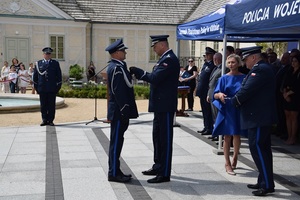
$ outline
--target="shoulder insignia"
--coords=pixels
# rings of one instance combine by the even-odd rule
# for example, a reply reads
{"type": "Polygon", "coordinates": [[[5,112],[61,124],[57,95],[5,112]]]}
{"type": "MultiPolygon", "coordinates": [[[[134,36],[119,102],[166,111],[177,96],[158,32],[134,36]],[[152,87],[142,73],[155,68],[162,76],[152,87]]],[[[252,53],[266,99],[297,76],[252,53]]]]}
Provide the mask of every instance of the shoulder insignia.
{"type": "Polygon", "coordinates": [[[256,76],[256,73],[251,73],[251,76],[256,76]]]}
{"type": "Polygon", "coordinates": [[[163,66],[166,67],[169,65],[166,63],[162,63],[163,66]]]}
{"type": "Polygon", "coordinates": [[[167,53],[166,58],[170,58],[171,57],[169,53],[168,55],[167,53]]]}

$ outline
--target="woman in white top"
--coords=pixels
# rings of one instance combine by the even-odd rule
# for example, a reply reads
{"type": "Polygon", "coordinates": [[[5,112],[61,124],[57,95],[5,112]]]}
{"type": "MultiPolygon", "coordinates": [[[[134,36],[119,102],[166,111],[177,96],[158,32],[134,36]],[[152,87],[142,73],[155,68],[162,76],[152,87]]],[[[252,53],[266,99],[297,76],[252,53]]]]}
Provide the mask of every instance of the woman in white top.
{"type": "Polygon", "coordinates": [[[29,65],[28,74],[30,78],[30,80],[29,84],[30,84],[32,89],[31,93],[34,94],[35,94],[35,90],[33,82],[32,78],[33,80],[34,65],[35,64],[31,63],[29,65]]]}
{"type": "Polygon", "coordinates": [[[22,62],[20,65],[20,70],[19,68],[18,74],[19,80],[18,85],[22,94],[25,94],[26,92],[26,88],[28,85],[29,81],[29,77],[28,72],[25,68],[25,66],[22,62]]]}
{"type": "Polygon", "coordinates": [[[1,78],[3,82],[2,83],[2,88],[1,88],[4,93],[9,93],[10,89],[9,91],[9,86],[8,75],[10,71],[10,67],[8,66],[8,62],[6,61],[4,61],[4,66],[2,67],[1,74],[1,78]]]}

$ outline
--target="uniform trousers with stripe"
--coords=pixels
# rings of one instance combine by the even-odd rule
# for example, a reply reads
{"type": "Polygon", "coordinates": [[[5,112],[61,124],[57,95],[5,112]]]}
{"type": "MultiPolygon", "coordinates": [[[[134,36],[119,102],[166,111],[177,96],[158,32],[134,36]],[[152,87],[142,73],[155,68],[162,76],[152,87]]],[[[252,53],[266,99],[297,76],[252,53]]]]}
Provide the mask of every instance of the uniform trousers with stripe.
{"type": "Polygon", "coordinates": [[[260,188],[267,189],[273,189],[274,187],[273,170],[273,163],[271,145],[271,132],[270,134],[271,127],[269,126],[262,126],[264,127],[259,127],[248,129],[248,133],[249,147],[252,157],[255,163],[258,170],[259,174],[257,182],[258,183],[260,188]]]}
{"type": "Polygon", "coordinates": [[[170,177],[171,173],[172,154],[173,136],[173,128],[174,112],[154,112],[153,126],[153,130],[152,135],[153,135],[154,155],[154,162],[153,169],[158,170],[158,174],[159,176],[170,177]]]}
{"type": "Polygon", "coordinates": [[[52,92],[43,92],[39,94],[40,100],[40,107],[42,118],[43,121],[46,122],[53,122],[53,121],[55,117],[55,109],[56,97],[56,93],[52,92]]]}
{"type": "Polygon", "coordinates": [[[120,160],[119,160],[124,141],[124,133],[127,129],[129,125],[129,119],[127,118],[123,118],[119,119],[116,119],[112,120],[110,125],[111,127],[110,137],[109,154],[109,170],[108,175],[110,176],[117,177],[115,176],[121,175],[120,170],[120,160]]]}
{"type": "MultiPolygon", "coordinates": [[[[207,99],[207,95],[202,95],[200,97],[200,103],[202,111],[204,125],[204,129],[210,132],[214,131],[213,130],[213,121],[211,107],[210,103],[208,103],[206,97],[207,99]]],[[[205,93],[207,94],[207,92],[205,93]]]]}

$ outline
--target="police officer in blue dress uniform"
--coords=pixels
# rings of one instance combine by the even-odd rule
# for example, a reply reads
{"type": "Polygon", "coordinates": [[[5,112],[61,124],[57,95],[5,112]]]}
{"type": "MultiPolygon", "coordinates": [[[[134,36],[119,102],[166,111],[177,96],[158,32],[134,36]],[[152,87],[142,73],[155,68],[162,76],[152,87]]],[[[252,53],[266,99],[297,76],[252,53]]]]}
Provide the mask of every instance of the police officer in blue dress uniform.
{"type": "Polygon", "coordinates": [[[247,187],[251,189],[256,189],[256,191],[251,192],[256,196],[265,196],[266,194],[274,192],[273,167],[271,144],[271,134],[270,132],[272,124],[276,123],[275,86],[275,76],[270,65],[264,62],[261,57],[261,47],[259,46],[242,49],[242,59],[246,65],[250,70],[243,82],[241,88],[237,93],[232,100],[232,103],[240,108],[241,112],[241,129],[247,129],[248,133],[249,147],[251,154],[259,173],[258,179],[256,184],[248,184],[247,187]]]}
{"type": "Polygon", "coordinates": [[[173,125],[174,115],[177,109],[177,95],[178,77],[180,69],[179,60],[170,48],[167,39],[170,35],[155,35],[151,37],[153,50],[160,56],[160,58],[154,67],[152,73],[149,73],[141,69],[134,67],[130,67],[130,72],[136,76],[136,78],[149,82],[150,84],[149,112],[154,112],[153,126],[152,137],[153,135],[154,155],[154,164],[151,169],[141,172],[145,175],[156,175],[156,177],[148,180],[148,183],[158,183],[170,181],[172,154],[173,132],[173,125]]]}
{"type": "Polygon", "coordinates": [[[108,83],[107,83],[109,90],[109,95],[108,110],[107,119],[111,122],[109,154],[109,165],[108,180],[116,182],[127,182],[131,180],[131,174],[124,174],[120,169],[120,161],[119,159],[121,152],[124,140],[124,133],[127,129],[129,125],[129,119],[135,118],[139,117],[138,116],[137,106],[136,106],[131,74],[130,74],[124,61],[126,58],[126,50],[127,48],[124,44],[122,39],[119,39],[107,47],[105,50],[108,51],[111,56],[107,70],[108,83]]]}
{"type": "Polygon", "coordinates": [[[39,95],[40,99],[40,107],[42,118],[42,123],[39,125],[43,126],[47,125],[54,126],[55,111],[56,95],[59,91],[61,87],[62,83],[62,75],[60,65],[58,61],[51,59],[51,54],[53,51],[53,49],[49,47],[46,47],[42,50],[43,52],[44,59],[38,61],[34,70],[33,77],[34,87],[39,95]]]}
{"type": "Polygon", "coordinates": [[[197,87],[196,94],[200,99],[200,103],[202,111],[204,125],[204,129],[196,132],[203,134],[201,135],[210,135],[212,134],[213,126],[213,121],[210,103],[207,102],[207,95],[209,88],[209,82],[210,76],[215,67],[216,67],[213,62],[213,57],[216,52],[216,51],[209,47],[206,47],[206,53],[205,51],[206,58],[206,62],[204,63],[200,73],[198,77],[198,83],[197,87]]]}

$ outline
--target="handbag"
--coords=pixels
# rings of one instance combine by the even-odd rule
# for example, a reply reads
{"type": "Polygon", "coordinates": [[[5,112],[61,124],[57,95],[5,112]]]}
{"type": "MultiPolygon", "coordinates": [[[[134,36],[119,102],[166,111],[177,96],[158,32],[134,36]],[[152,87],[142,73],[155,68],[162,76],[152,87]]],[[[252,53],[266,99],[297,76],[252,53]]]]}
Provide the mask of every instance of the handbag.
{"type": "Polygon", "coordinates": [[[191,73],[190,75],[186,70],[181,76],[183,78],[187,78],[191,77],[191,73]]]}

